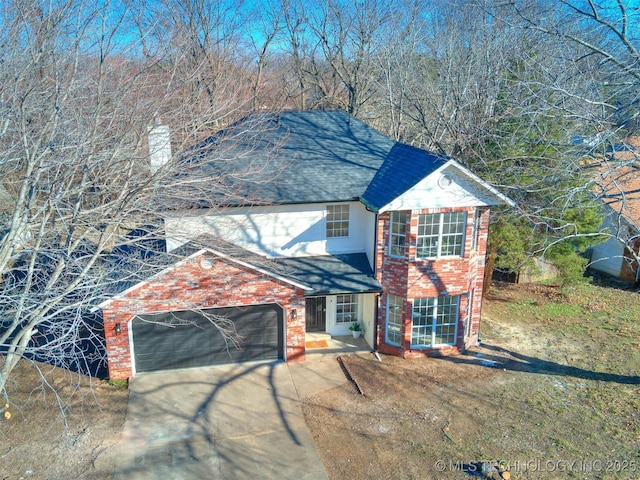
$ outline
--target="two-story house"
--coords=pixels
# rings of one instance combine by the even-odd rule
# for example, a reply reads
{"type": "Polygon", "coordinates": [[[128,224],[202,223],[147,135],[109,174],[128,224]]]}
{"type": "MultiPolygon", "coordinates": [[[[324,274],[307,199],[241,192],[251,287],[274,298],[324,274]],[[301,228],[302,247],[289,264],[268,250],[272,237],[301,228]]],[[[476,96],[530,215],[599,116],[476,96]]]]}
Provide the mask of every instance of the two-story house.
{"type": "MultiPolygon", "coordinates": [[[[127,378],[138,372],[261,359],[304,360],[306,332],[325,332],[333,336],[347,335],[353,322],[359,322],[372,350],[405,357],[428,354],[459,352],[477,343],[482,301],[482,288],[490,206],[511,203],[509,199],[452,159],[398,143],[342,111],[308,111],[263,115],[259,132],[250,117],[233,126],[234,150],[254,171],[253,175],[230,175],[230,185],[242,192],[243,200],[214,206],[198,200],[197,207],[164,211],[167,251],[180,253],[175,263],[102,303],[110,378],[127,378]],[[224,333],[233,324],[242,340],[236,347],[224,333]],[[268,173],[255,167],[269,164],[268,173]]],[[[220,155],[212,156],[212,170],[221,169],[220,155]]],[[[218,141],[204,142],[215,149],[218,141]]]]}

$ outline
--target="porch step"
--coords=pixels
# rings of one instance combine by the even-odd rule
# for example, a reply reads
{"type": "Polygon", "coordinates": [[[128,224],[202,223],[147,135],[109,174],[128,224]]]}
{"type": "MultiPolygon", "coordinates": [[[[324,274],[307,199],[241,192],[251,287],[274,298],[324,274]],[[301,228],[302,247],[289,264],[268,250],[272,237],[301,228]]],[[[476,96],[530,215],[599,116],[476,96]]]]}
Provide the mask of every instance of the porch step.
{"type": "Polygon", "coordinates": [[[311,332],[306,334],[305,343],[306,351],[306,355],[317,355],[330,354],[332,355],[359,352],[367,352],[371,351],[369,346],[363,336],[355,340],[352,335],[340,336],[333,337],[329,334],[324,332],[311,332]]]}
{"type": "Polygon", "coordinates": [[[331,335],[325,332],[312,332],[310,333],[306,333],[305,340],[305,346],[307,350],[316,349],[321,349],[328,348],[331,344],[331,335]]]}
{"type": "Polygon", "coordinates": [[[307,342],[314,341],[324,341],[328,342],[332,339],[331,335],[325,332],[307,332],[305,337],[305,341],[307,342]]]}

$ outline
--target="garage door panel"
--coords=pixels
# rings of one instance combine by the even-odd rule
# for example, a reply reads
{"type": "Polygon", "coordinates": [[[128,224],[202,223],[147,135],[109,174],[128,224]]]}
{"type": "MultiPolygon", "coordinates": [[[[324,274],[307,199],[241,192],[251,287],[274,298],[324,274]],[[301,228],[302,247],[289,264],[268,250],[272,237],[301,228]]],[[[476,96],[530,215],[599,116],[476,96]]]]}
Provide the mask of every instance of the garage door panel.
{"type": "Polygon", "coordinates": [[[196,311],[180,311],[155,315],[141,315],[134,318],[132,325],[136,371],[142,372],[193,367],[247,361],[283,358],[283,316],[282,309],[276,305],[260,305],[258,306],[212,309],[205,310],[204,314],[222,315],[233,321],[237,332],[242,338],[241,350],[237,349],[231,345],[227,348],[224,337],[205,315],[196,311]]]}

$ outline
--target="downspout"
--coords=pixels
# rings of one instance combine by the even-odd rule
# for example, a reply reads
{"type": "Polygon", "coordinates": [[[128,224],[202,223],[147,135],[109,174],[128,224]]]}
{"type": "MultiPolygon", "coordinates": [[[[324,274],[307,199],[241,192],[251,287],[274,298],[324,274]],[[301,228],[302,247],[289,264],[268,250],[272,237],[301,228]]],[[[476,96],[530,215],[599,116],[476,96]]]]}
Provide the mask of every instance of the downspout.
{"type": "MultiPolygon", "coordinates": [[[[378,353],[379,317],[379,309],[380,293],[375,297],[376,299],[374,311],[374,327],[373,348],[373,352],[378,360],[381,360],[378,353]]],[[[378,213],[374,212],[375,217],[374,230],[374,245],[373,256],[374,261],[373,268],[374,278],[377,278],[377,251],[378,231],[379,227],[378,222],[378,213]]]]}
{"type": "MultiPolygon", "coordinates": [[[[374,231],[373,266],[372,271],[373,269],[374,278],[377,278],[377,261],[379,217],[378,210],[375,206],[361,197],[360,200],[368,211],[374,213],[374,231]]],[[[379,308],[380,294],[376,294],[376,298],[374,310],[374,331],[372,352],[380,362],[381,360],[378,350],[379,320],[378,322],[379,314],[379,308]]]]}
{"type": "Polygon", "coordinates": [[[635,264],[636,270],[635,281],[635,285],[638,285],[640,282],[640,238],[636,238],[633,252],[634,252],[635,264]]]}

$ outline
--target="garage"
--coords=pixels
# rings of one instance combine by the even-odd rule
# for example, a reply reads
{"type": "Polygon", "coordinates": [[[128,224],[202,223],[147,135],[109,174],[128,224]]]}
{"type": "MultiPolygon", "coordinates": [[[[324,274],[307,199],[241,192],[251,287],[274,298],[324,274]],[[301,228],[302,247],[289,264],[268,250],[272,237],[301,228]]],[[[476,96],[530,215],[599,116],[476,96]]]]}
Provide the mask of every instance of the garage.
{"type": "Polygon", "coordinates": [[[134,317],[131,324],[136,372],[146,372],[262,360],[275,360],[283,358],[283,309],[274,304],[248,306],[208,309],[201,311],[175,311],[163,313],[138,315],[134,317]],[[233,321],[237,331],[242,338],[240,349],[226,345],[224,337],[206,315],[220,315],[233,321]]]}

